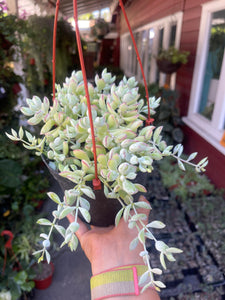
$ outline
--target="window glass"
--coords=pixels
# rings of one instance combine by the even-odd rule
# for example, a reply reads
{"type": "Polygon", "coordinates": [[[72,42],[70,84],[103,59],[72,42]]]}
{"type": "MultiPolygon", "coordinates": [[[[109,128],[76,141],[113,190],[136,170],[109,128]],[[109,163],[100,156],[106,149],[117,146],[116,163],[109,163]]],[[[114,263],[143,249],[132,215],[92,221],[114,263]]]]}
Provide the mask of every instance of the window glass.
{"type": "Polygon", "coordinates": [[[132,40],[130,36],[128,36],[127,49],[127,56],[125,56],[127,59],[127,68],[128,72],[130,72],[131,74],[132,70],[132,51],[133,47],[132,40]]]}
{"type": "Polygon", "coordinates": [[[159,43],[158,47],[159,51],[163,48],[163,40],[164,32],[164,28],[161,28],[159,31],[159,43]]]}
{"type": "Polygon", "coordinates": [[[147,41],[148,30],[143,30],[145,31],[142,31],[141,47],[140,48],[140,57],[143,65],[144,67],[145,63],[148,63],[144,60],[146,59],[145,50],[146,52],[147,43],[148,39],[147,41]]]}
{"type": "Polygon", "coordinates": [[[150,64],[152,56],[153,43],[155,35],[155,32],[153,28],[150,28],[148,36],[148,56],[147,54],[148,60],[147,76],[147,80],[149,80],[151,67],[151,62],[150,64]]]}
{"type": "Polygon", "coordinates": [[[222,62],[223,62],[225,45],[225,10],[220,10],[212,14],[210,34],[207,52],[207,58],[205,66],[204,77],[201,94],[199,107],[198,110],[199,113],[211,121],[214,108],[218,85],[220,77],[222,62]]]}
{"type": "Polygon", "coordinates": [[[175,45],[176,31],[177,27],[176,24],[173,24],[171,27],[170,37],[169,46],[174,46],[175,45]]]}
{"type": "MultiPolygon", "coordinates": [[[[151,23],[147,24],[142,27],[137,29],[133,31],[134,36],[139,52],[140,57],[143,67],[146,79],[148,83],[159,82],[159,77],[161,85],[165,80],[158,71],[155,59],[159,50],[164,46],[179,41],[179,36],[181,31],[183,12],[178,12],[173,15],[173,20],[171,20],[171,15],[151,23]]],[[[127,31],[121,38],[120,55],[120,66],[123,70],[126,76],[135,76],[138,82],[142,82],[143,78],[132,41],[129,33],[127,31]]]]}
{"type": "MultiPolygon", "coordinates": [[[[138,62],[137,61],[137,57],[135,49],[133,45],[131,46],[133,46],[132,57],[132,75],[133,73],[136,77],[137,73],[137,66],[138,62]]],[[[138,51],[141,51],[139,50],[140,48],[140,32],[136,32],[134,35],[135,41],[138,48],[138,51]]]]}
{"type": "MultiPolygon", "coordinates": [[[[164,32],[164,28],[161,28],[159,31],[159,37],[158,48],[158,52],[160,52],[163,47],[163,40],[164,32]]],[[[159,83],[160,75],[160,73],[157,67],[156,76],[156,83],[159,83]]]]}

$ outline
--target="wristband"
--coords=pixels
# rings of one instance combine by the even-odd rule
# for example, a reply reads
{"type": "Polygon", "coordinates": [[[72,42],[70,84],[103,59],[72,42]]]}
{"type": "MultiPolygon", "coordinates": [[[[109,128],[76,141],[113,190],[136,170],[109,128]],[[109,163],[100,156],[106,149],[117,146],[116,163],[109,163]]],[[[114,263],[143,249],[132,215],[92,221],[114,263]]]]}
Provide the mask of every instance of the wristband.
{"type": "MultiPolygon", "coordinates": [[[[114,268],[98,274],[91,277],[91,282],[90,280],[91,288],[91,300],[99,300],[111,297],[122,296],[134,295],[139,296],[140,292],[138,284],[139,279],[142,274],[147,271],[147,266],[143,265],[130,265],[124,266],[114,268]]],[[[152,287],[154,290],[156,288],[152,287]]]]}

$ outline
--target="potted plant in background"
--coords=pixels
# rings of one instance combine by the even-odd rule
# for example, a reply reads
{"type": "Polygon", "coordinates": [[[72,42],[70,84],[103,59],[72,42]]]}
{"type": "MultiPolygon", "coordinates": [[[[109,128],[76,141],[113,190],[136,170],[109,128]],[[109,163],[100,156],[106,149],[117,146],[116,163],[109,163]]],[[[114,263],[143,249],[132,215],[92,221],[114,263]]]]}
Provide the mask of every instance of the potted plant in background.
{"type": "Polygon", "coordinates": [[[29,265],[23,260],[19,260],[16,253],[13,250],[13,240],[12,242],[14,236],[12,232],[8,230],[3,230],[0,234],[0,264],[1,268],[0,277],[0,299],[7,299],[16,300],[21,298],[19,297],[25,297],[22,299],[28,299],[27,296],[32,290],[34,287],[34,283],[32,273],[29,265]],[[7,241],[3,240],[6,236],[7,241]],[[3,298],[7,296],[9,298],[3,298]]]}
{"type": "Polygon", "coordinates": [[[95,22],[94,26],[91,27],[91,35],[97,39],[102,40],[104,37],[109,31],[109,26],[108,22],[107,22],[102,18],[98,18],[100,19],[96,19],[95,22]]]}
{"type": "MultiPolygon", "coordinates": [[[[112,211],[116,226],[122,216],[128,224],[129,228],[138,227],[138,236],[131,242],[130,249],[135,248],[139,242],[143,245],[142,257],[149,270],[144,274],[139,283],[148,286],[153,285],[159,287],[165,287],[162,282],[154,280],[154,273],[161,274],[162,270],[151,268],[144,238],[149,238],[154,241],[155,247],[159,252],[162,266],[166,269],[165,256],[171,261],[176,260],[172,254],[182,252],[176,248],[171,248],[155,237],[151,231],[152,228],[164,228],[164,223],[157,221],[152,221],[146,226],[143,221],[147,215],[137,214],[137,207],[143,207],[150,210],[151,206],[143,202],[135,202],[134,196],[139,192],[146,192],[145,187],[136,181],[138,172],[144,173],[153,171],[153,162],[171,156],[177,160],[180,168],[185,171],[184,163],[192,165],[198,172],[203,171],[208,162],[206,157],[197,164],[192,162],[197,153],[192,153],[186,161],[182,157],[183,147],[180,143],[175,147],[167,145],[161,136],[162,126],[156,128],[152,125],[143,127],[146,119],[147,108],[144,104],[144,100],[139,98],[137,83],[133,77],[128,80],[125,76],[118,86],[114,84],[115,78],[104,69],[100,78],[97,74],[95,80],[95,86],[89,83],[88,88],[91,105],[93,122],[95,133],[98,177],[102,184],[102,190],[93,190],[91,181],[95,178],[95,167],[89,117],[82,72],[73,72],[70,78],[66,78],[64,86],[56,85],[56,96],[52,106],[46,96],[43,101],[35,96],[31,99],[27,99],[27,107],[22,107],[21,112],[29,117],[28,123],[33,126],[42,123],[39,137],[35,137],[29,132],[20,128],[18,133],[12,129],[12,134],[6,135],[14,141],[21,141],[25,148],[36,151],[36,155],[43,155],[57,178],[65,178],[71,185],[66,187],[62,201],[53,191],[47,194],[57,205],[57,209],[53,211],[53,221],[41,218],[38,223],[50,227],[49,234],[44,234],[43,248],[34,254],[41,254],[39,261],[43,260],[45,255],[48,262],[50,261],[50,255],[47,249],[50,244],[50,236],[54,228],[65,238],[61,246],[68,244],[71,250],[76,250],[78,242],[75,233],[79,226],[77,219],[79,213],[88,222],[95,220],[96,214],[95,208],[98,204],[98,195],[105,196],[100,206],[100,216],[104,214],[103,206],[105,206],[107,214],[113,208],[103,203],[108,199],[110,203],[115,203],[117,208],[112,211]],[[69,214],[74,214],[75,220],[66,229],[57,223],[69,214]],[[95,210],[94,215],[91,210],[95,210]],[[130,214],[133,209],[134,214],[130,214]]],[[[159,105],[160,100],[150,96],[149,100],[152,114],[159,105]]]]}
{"type": "Polygon", "coordinates": [[[45,260],[39,264],[35,263],[32,267],[32,269],[35,274],[34,278],[35,288],[40,289],[44,289],[48,288],[51,284],[54,271],[54,266],[52,262],[49,263],[45,260]]]}
{"type": "Polygon", "coordinates": [[[161,49],[159,52],[159,53],[156,58],[157,65],[161,73],[162,72],[167,74],[171,74],[175,72],[180,68],[182,64],[186,64],[188,60],[189,59],[187,59],[190,53],[187,51],[183,51],[179,50],[173,46],[171,46],[167,49],[161,49]]]}

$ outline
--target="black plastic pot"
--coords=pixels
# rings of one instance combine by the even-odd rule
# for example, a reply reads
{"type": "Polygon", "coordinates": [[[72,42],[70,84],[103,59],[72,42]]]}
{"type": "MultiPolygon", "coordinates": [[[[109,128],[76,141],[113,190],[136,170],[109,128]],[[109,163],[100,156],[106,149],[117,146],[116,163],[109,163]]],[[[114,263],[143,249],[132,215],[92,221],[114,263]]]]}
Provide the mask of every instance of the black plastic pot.
{"type": "Polygon", "coordinates": [[[161,73],[162,72],[166,74],[171,74],[175,72],[180,68],[182,64],[181,62],[173,63],[172,62],[165,59],[158,59],[157,61],[157,65],[161,73]]]}
{"type": "MultiPolygon", "coordinates": [[[[115,221],[115,217],[117,213],[121,208],[121,205],[117,199],[107,198],[104,193],[103,184],[101,190],[93,190],[96,198],[92,199],[86,196],[84,197],[90,202],[90,210],[91,220],[90,224],[95,226],[102,227],[106,227],[112,225],[114,225],[115,221]]],[[[73,189],[75,185],[73,182],[59,175],[59,173],[51,168],[49,166],[45,159],[42,157],[45,164],[54,178],[59,184],[64,194],[65,190],[73,189]]],[[[144,181],[146,180],[146,174],[141,173],[138,174],[136,182],[139,182],[144,185],[144,181]]],[[[137,193],[135,196],[135,201],[137,201],[141,193],[137,193]]],[[[78,216],[83,220],[82,216],[78,216]]]]}

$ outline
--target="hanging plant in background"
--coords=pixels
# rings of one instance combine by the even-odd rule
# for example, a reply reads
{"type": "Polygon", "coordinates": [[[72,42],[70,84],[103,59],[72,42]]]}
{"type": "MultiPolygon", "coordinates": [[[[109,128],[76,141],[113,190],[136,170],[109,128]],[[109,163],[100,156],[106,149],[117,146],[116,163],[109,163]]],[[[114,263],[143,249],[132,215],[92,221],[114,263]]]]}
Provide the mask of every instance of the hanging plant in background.
{"type": "Polygon", "coordinates": [[[108,21],[107,23],[104,19],[100,18],[96,20],[95,19],[95,24],[92,28],[91,26],[91,35],[95,37],[95,38],[100,40],[104,38],[104,37],[109,31],[109,26],[108,21]]]}
{"type": "Polygon", "coordinates": [[[159,52],[159,53],[156,58],[157,65],[160,71],[167,74],[171,74],[175,72],[180,68],[182,64],[186,64],[188,61],[188,59],[187,59],[190,53],[187,51],[182,51],[178,49],[177,49],[173,46],[172,46],[167,49],[161,49],[159,52]]]}
{"type": "MultiPolygon", "coordinates": [[[[27,21],[27,32],[23,39],[26,44],[24,50],[25,54],[24,58],[25,62],[25,68],[26,84],[30,94],[36,94],[40,96],[46,95],[50,96],[52,89],[51,83],[52,79],[52,39],[50,38],[53,34],[54,17],[30,16],[27,21]]],[[[56,78],[57,82],[62,83],[65,77],[72,71],[71,66],[74,68],[80,68],[79,62],[76,57],[77,51],[75,39],[75,34],[70,24],[64,20],[60,20],[58,23],[56,49],[56,78]]]]}

